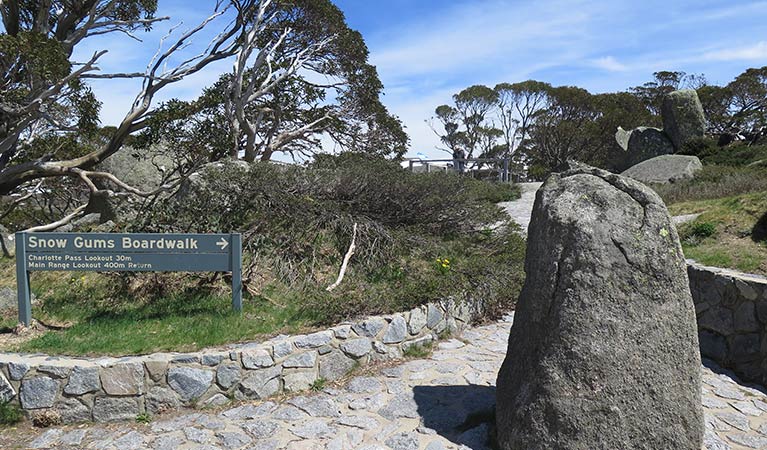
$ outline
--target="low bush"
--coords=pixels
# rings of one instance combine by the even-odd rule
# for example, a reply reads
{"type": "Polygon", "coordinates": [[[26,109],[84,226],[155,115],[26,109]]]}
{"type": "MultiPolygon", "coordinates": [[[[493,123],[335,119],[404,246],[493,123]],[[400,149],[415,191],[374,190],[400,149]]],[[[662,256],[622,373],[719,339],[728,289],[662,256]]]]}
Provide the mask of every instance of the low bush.
{"type": "Polygon", "coordinates": [[[680,151],[681,154],[692,155],[699,157],[703,163],[708,165],[741,166],[748,166],[763,161],[767,161],[767,144],[753,145],[749,145],[746,143],[738,142],[720,148],[712,138],[698,138],[686,143],[680,151]]]}
{"type": "Polygon", "coordinates": [[[699,244],[702,240],[715,235],[716,233],[716,224],[709,222],[694,221],[683,225],[678,228],[680,239],[684,245],[694,246],[699,244]]]}
{"type": "Polygon", "coordinates": [[[518,197],[518,192],[512,185],[487,183],[446,173],[414,174],[385,159],[356,154],[343,154],[339,156],[320,155],[309,167],[254,164],[246,168],[239,165],[225,165],[207,170],[187,189],[191,192],[161,204],[139,224],[131,226],[135,231],[200,232],[240,231],[243,235],[243,245],[246,255],[246,279],[253,281],[258,269],[261,282],[286,281],[291,287],[331,283],[350,244],[356,223],[354,267],[363,270],[365,279],[382,276],[382,271],[406,268],[409,279],[423,268],[412,268],[413,259],[442,257],[440,246],[451,239],[470,240],[485,224],[503,220],[506,216],[494,203],[518,197]]]}
{"type": "Polygon", "coordinates": [[[698,172],[694,179],[662,185],[654,185],[653,189],[662,197],[666,204],[722,198],[762,191],[767,191],[767,169],[756,167],[736,167],[730,166],[708,165],[698,172]]]}
{"type": "MultiPolygon", "coordinates": [[[[244,314],[234,315],[228,305],[229,274],[196,274],[136,273],[68,275],[41,273],[32,278],[32,289],[43,302],[34,311],[35,317],[61,326],[61,331],[47,333],[21,345],[20,350],[80,354],[144,353],[161,350],[187,350],[256,338],[275,332],[294,332],[361,316],[402,311],[422,304],[448,298],[481,303],[490,320],[513,306],[522,284],[525,242],[496,203],[518,197],[516,186],[476,180],[446,173],[414,174],[387,160],[352,154],[319,157],[308,167],[269,164],[223,163],[209,166],[190,180],[176,195],[160,202],[135,222],[119,225],[129,232],[240,232],[243,238],[244,314]],[[341,284],[330,292],[325,289],[337,279],[341,263],[354,236],[355,250],[341,284]],[[487,224],[503,225],[491,232],[487,224]]],[[[13,274],[11,265],[1,271],[13,274]]]]}
{"type": "Polygon", "coordinates": [[[23,417],[21,409],[15,404],[5,401],[0,402],[0,424],[5,425],[12,425],[17,423],[21,421],[23,417]]]}

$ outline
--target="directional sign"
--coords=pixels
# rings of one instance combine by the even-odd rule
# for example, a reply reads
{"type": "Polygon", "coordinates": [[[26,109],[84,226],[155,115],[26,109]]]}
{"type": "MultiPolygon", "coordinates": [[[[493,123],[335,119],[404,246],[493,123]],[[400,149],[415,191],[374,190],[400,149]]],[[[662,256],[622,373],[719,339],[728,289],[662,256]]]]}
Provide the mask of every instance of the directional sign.
{"type": "Polygon", "coordinates": [[[233,306],[236,311],[241,311],[241,238],[239,234],[160,234],[138,233],[127,234],[113,233],[25,233],[16,233],[16,246],[17,278],[19,301],[19,319],[28,326],[31,320],[31,309],[29,297],[29,271],[131,271],[232,272],[233,306]]]}

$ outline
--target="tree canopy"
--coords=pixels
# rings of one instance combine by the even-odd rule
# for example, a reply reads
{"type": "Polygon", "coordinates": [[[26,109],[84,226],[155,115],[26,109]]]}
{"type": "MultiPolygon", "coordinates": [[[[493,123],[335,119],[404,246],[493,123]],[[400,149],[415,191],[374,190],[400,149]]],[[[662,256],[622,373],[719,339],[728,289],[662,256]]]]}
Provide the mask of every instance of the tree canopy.
{"type": "Polygon", "coordinates": [[[109,49],[98,50],[86,61],[73,60],[74,49],[98,35],[117,34],[135,38],[169,17],[156,17],[157,0],[83,0],[73,1],[37,0],[0,3],[4,30],[0,35],[0,64],[4,73],[0,93],[0,195],[33,188],[39,179],[70,179],[92,194],[117,195],[154,195],[131,187],[95,167],[130,141],[135,146],[162,145],[177,159],[176,182],[198,164],[223,158],[240,158],[250,161],[271,159],[276,152],[309,155],[322,150],[323,134],[344,150],[398,157],[404,153],[408,140],[400,121],[379,101],[383,86],[374,67],[368,63],[368,50],[361,35],[347,25],[343,13],[329,0],[219,0],[212,5],[210,16],[183,33],[172,27],[143,73],[103,73],[97,63],[109,49]],[[135,101],[115,127],[101,127],[98,118],[102,99],[97,98],[88,82],[92,79],[136,78],[142,82],[135,101]],[[158,106],[153,103],[158,92],[222,59],[231,59],[235,66],[193,102],[174,99],[158,106]],[[219,33],[208,43],[195,42],[204,29],[215,28],[219,33]]]}
{"type": "Polygon", "coordinates": [[[662,126],[660,111],[664,95],[678,89],[696,89],[709,122],[709,134],[714,135],[734,130],[760,136],[758,132],[767,126],[767,67],[747,69],[726,86],[710,85],[704,75],[692,75],[679,71],[654,72],[652,80],[623,92],[595,94],[574,86],[555,87],[543,82],[532,80],[516,83],[501,83],[492,88],[479,85],[472,86],[453,96],[453,104],[437,106],[430,123],[447,151],[460,147],[467,149],[467,154],[477,157],[509,158],[527,167],[532,176],[543,176],[571,158],[599,166],[604,164],[611,148],[616,145],[615,134],[617,128],[631,129],[640,126],[662,126]]]}

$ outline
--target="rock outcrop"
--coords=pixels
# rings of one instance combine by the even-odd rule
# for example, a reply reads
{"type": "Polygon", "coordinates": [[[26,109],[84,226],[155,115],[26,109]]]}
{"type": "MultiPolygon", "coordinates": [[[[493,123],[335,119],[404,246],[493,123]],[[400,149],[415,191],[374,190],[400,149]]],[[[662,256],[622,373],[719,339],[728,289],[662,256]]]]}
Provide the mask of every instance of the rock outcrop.
{"type": "Polygon", "coordinates": [[[677,151],[681,150],[683,145],[693,139],[699,138],[703,137],[706,129],[706,121],[703,109],[701,103],[695,90],[680,90],[669,93],[664,99],[661,112],[664,130],[668,135],[677,151]]]}
{"type": "Polygon", "coordinates": [[[527,275],[510,334],[508,351],[497,380],[497,430],[499,447],[505,450],[666,449],[700,450],[704,431],[700,389],[700,359],[695,317],[684,260],[676,230],[662,200],[654,192],[637,181],[586,166],[572,164],[567,172],[552,175],[538,191],[530,227],[525,268],[527,275]]]}
{"type": "Polygon", "coordinates": [[[687,179],[693,178],[696,172],[702,169],[702,165],[699,159],[694,156],[680,155],[664,155],[649,159],[633,166],[626,170],[621,175],[626,176],[646,184],[650,183],[661,184],[666,184],[687,179]]]}
{"type": "Polygon", "coordinates": [[[663,129],[647,127],[639,127],[628,131],[618,127],[615,137],[617,145],[613,145],[608,151],[606,167],[614,172],[622,172],[639,163],[658,156],[679,152],[687,142],[703,137],[706,129],[706,122],[702,106],[696,92],[692,90],[680,90],[669,93],[664,99],[661,112],[663,124],[663,129]]]}
{"type": "Polygon", "coordinates": [[[662,155],[674,153],[674,147],[671,141],[665,133],[660,129],[648,127],[639,127],[628,131],[619,127],[615,135],[618,147],[614,149],[609,165],[615,172],[621,172],[643,161],[662,155]]]}
{"type": "Polygon", "coordinates": [[[177,199],[181,200],[198,195],[208,195],[214,188],[211,187],[211,181],[226,175],[247,173],[250,169],[249,164],[244,161],[227,159],[206,164],[190,175],[181,185],[177,195],[177,199]]]}

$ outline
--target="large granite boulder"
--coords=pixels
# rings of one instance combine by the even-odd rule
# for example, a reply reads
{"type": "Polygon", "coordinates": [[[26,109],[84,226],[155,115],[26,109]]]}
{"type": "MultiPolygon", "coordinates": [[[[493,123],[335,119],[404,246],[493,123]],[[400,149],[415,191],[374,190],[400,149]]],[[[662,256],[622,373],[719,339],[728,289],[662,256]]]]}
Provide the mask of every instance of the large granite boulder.
{"type": "Polygon", "coordinates": [[[609,158],[608,165],[613,171],[621,172],[643,161],[662,155],[674,153],[674,147],[671,141],[665,133],[660,129],[648,127],[639,127],[628,131],[619,127],[615,135],[616,140],[618,145],[614,147],[609,158]]]}
{"type": "Polygon", "coordinates": [[[706,129],[706,121],[703,109],[698,96],[695,90],[680,90],[669,93],[664,99],[661,112],[664,130],[667,133],[676,149],[680,150],[684,144],[693,139],[699,138],[703,137],[706,129]]]}
{"type": "Polygon", "coordinates": [[[250,171],[250,166],[246,161],[225,159],[224,160],[212,162],[202,166],[195,172],[189,175],[181,185],[177,195],[177,200],[182,201],[188,198],[192,198],[196,197],[207,198],[212,192],[216,192],[219,188],[214,186],[215,182],[223,177],[228,177],[235,179],[242,176],[250,171]]]}
{"type": "Polygon", "coordinates": [[[161,146],[157,146],[150,149],[140,149],[124,146],[117,152],[98,164],[97,169],[109,172],[122,181],[140,190],[149,192],[158,189],[162,184],[164,175],[173,171],[177,164],[171,151],[161,146]]]}
{"type": "Polygon", "coordinates": [[[662,155],[642,162],[633,166],[622,173],[621,175],[629,177],[647,184],[653,183],[658,184],[666,184],[682,180],[693,178],[696,172],[702,169],[702,165],[699,159],[694,156],[680,155],[662,155]]]}
{"type": "Polygon", "coordinates": [[[700,390],[700,359],[694,309],[678,235],[662,200],[649,188],[636,181],[598,169],[571,163],[568,171],[550,176],[537,193],[530,226],[525,268],[527,276],[515,313],[506,357],[497,380],[497,428],[499,448],[506,450],[681,449],[700,450],[704,429],[700,390]]]}

